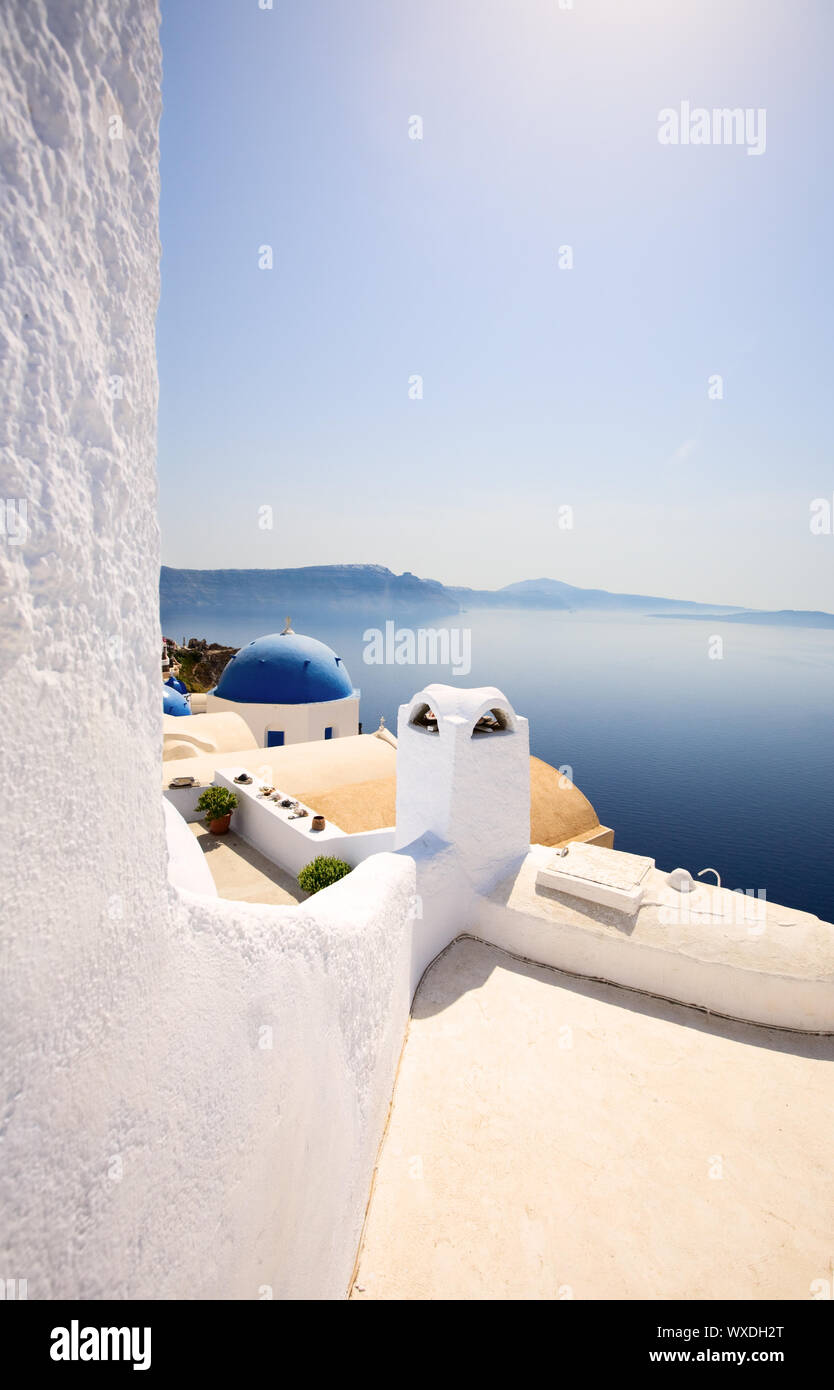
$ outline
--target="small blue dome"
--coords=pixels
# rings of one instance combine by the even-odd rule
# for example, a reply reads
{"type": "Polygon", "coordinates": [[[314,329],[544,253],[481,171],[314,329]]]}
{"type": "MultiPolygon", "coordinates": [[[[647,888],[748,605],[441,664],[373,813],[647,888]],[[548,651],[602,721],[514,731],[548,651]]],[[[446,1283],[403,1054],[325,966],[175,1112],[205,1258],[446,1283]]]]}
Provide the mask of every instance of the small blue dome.
{"type": "Polygon", "coordinates": [[[226,666],[213,693],[217,696],[234,702],[264,704],[303,704],[336,700],[354,695],[353,686],[346,668],[339,657],[321,641],[291,632],[264,635],[239,651],[226,666]]]}
{"type": "Polygon", "coordinates": [[[175,716],[183,716],[191,714],[190,706],[184,694],[166,685],[163,688],[163,713],[175,716]]]}
{"type": "Polygon", "coordinates": [[[184,695],[187,695],[187,687],[177,678],[172,675],[164,683],[165,685],[178,692],[184,695]]]}

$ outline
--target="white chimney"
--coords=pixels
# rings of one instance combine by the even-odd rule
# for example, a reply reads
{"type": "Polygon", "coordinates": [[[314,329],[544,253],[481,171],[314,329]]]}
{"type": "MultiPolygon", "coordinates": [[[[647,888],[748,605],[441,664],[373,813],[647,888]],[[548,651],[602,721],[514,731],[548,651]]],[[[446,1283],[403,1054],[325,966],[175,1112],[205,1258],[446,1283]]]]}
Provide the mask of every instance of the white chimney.
{"type": "Polygon", "coordinates": [[[516,714],[501,691],[493,687],[466,689],[438,684],[426,687],[399,709],[398,727],[396,848],[403,848],[428,831],[454,846],[463,869],[477,891],[487,891],[528,853],[530,838],[530,780],[528,720],[516,714]]]}

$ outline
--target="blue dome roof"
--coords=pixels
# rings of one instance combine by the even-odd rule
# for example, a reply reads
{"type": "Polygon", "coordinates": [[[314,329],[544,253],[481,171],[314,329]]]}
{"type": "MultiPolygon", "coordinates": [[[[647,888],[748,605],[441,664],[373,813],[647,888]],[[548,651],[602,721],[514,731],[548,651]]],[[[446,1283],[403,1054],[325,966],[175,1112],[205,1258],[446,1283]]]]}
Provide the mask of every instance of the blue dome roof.
{"type": "Polygon", "coordinates": [[[270,634],[257,639],[239,651],[225,667],[213,693],[219,697],[241,703],[280,704],[303,704],[336,700],[354,695],[353,686],[346,668],[339,657],[325,644],[311,637],[288,632],[270,634]]]}
{"type": "Polygon", "coordinates": [[[177,678],[172,675],[164,683],[165,685],[178,692],[184,695],[187,694],[187,687],[177,678]]]}
{"type": "Polygon", "coordinates": [[[163,713],[175,716],[191,715],[190,705],[184,695],[164,684],[163,689],[163,713]]]}

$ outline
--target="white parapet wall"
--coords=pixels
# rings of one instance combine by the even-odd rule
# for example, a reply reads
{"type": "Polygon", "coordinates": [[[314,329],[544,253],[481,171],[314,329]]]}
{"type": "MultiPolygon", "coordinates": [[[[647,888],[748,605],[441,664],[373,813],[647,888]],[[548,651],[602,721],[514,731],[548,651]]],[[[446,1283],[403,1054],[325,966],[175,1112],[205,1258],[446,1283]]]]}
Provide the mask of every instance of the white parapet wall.
{"type": "MultiPolygon", "coordinates": [[[[415,891],[414,863],[391,854],[381,855],[296,909],[220,902],[209,915],[203,902],[184,894],[175,916],[181,935],[176,979],[152,995],[148,1032],[157,1039],[140,1086],[156,1093],[176,1150],[162,1165],[154,1148],[136,1153],[146,1243],[151,1238],[163,1267],[158,1296],[213,1298],[338,1299],[345,1296],[361,1231],[374,1163],[388,1110],[410,1005],[412,903],[415,891]],[[189,982],[183,1009],[182,980],[189,982]]],[[[147,1252],[140,1282],[136,1272],[125,1271],[129,1283],[151,1297],[147,1252]]]]}
{"type": "MultiPolygon", "coordinates": [[[[834,927],[813,916],[703,883],[690,894],[678,894],[655,867],[648,868],[643,898],[637,910],[626,911],[549,890],[540,882],[540,872],[551,860],[553,851],[535,846],[517,871],[474,903],[470,930],[477,936],[516,955],[587,978],[598,979],[733,1018],[768,1026],[808,1032],[834,1032],[834,927]]],[[[616,851],[600,850],[600,855],[620,859],[616,851]]]]}
{"type": "MultiPolygon", "coordinates": [[[[319,855],[339,858],[354,867],[372,855],[394,849],[394,827],[360,833],[348,834],[327,820],[322,830],[313,830],[314,809],[305,805],[306,816],[295,817],[292,809],[283,808],[280,803],[259,795],[261,785],[257,779],[246,785],[235,783],[235,776],[246,769],[218,769],[214,783],[233,792],[239,801],[233,816],[233,829],[272,862],[294,875],[319,855]]],[[[193,812],[192,819],[200,813],[193,812]]]]}
{"type": "Polygon", "coordinates": [[[174,887],[210,897],[217,897],[217,889],[205,855],[185,820],[168,799],[163,798],[163,807],[168,855],[168,880],[174,887]]]}
{"type": "Polygon", "coordinates": [[[6,126],[0,159],[0,320],[4,345],[0,408],[4,439],[2,497],[11,501],[14,525],[0,542],[0,682],[4,795],[15,821],[0,841],[3,894],[3,1071],[0,1276],[27,1279],[29,1298],[340,1298],[347,1288],[406,1021],[410,993],[415,866],[407,856],[383,855],[299,908],[261,907],[178,893],[167,881],[168,857],[159,794],[161,767],[154,323],[159,287],[157,134],[161,75],[157,6],[144,0],[75,0],[71,5],[7,0],[0,9],[0,94],[6,126]]]}

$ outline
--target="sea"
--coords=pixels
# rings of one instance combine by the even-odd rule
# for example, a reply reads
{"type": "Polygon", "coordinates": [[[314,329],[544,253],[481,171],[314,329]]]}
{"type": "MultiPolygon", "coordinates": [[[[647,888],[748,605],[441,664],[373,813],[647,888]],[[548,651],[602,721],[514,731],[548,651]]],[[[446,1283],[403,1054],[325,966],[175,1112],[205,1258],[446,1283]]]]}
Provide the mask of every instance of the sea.
{"type": "MultiPolygon", "coordinates": [[[[530,724],[531,753],[566,771],[593,804],[601,822],[614,828],[616,848],[653,857],[659,868],[716,869],[723,886],[766,895],[768,899],[834,921],[834,632],[633,615],[487,609],[421,617],[319,611],[293,613],[293,628],[325,641],[342,657],[361,696],[360,713],[364,733],[377,729],[381,717],[396,731],[398,707],[428,683],[498,686],[530,724]],[[419,627],[456,631],[457,652],[470,652],[471,667],[410,664],[368,658],[397,654],[394,642],[385,653],[385,623],[394,620],[396,634],[411,630],[417,657],[419,627]]],[[[178,640],[194,636],[236,647],[284,625],[284,616],[205,610],[187,612],[168,605],[162,611],[163,633],[178,640]]],[[[407,655],[407,640],[395,644],[407,655]]]]}

